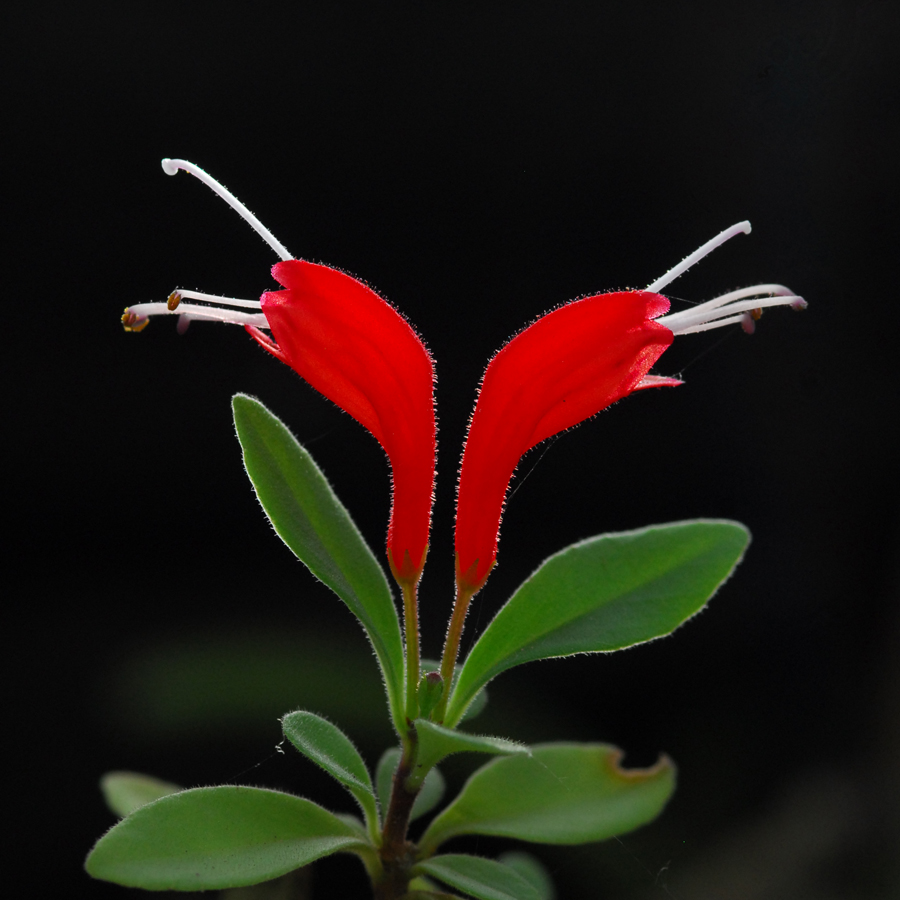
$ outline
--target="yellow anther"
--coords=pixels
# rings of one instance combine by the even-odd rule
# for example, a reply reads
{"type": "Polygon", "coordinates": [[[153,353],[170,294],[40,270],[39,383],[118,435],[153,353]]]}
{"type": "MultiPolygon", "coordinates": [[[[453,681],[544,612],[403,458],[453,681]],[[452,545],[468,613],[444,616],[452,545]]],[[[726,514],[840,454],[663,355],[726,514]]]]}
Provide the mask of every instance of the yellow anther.
{"type": "Polygon", "coordinates": [[[757,308],[749,311],[750,315],[755,321],[759,321],[761,319],[763,312],[763,308],[757,308]]]}
{"type": "Polygon", "coordinates": [[[140,317],[126,308],[121,318],[121,321],[125,331],[128,332],[139,333],[146,327],[149,322],[149,317],[140,317]]]}
{"type": "Polygon", "coordinates": [[[169,311],[175,311],[181,301],[181,295],[178,291],[174,291],[167,297],[167,307],[169,311]]]}

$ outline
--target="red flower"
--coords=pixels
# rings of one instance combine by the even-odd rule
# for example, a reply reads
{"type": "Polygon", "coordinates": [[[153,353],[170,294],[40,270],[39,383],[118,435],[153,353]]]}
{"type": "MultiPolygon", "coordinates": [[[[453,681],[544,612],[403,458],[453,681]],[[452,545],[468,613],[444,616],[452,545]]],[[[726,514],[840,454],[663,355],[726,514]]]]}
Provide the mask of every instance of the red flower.
{"type": "Polygon", "coordinates": [[[435,472],[436,430],[434,407],[434,370],[431,356],[405,318],[366,285],[335,269],[294,259],[290,253],[232,193],[196,165],[181,159],[163,159],[163,170],[172,175],[183,169],[198,178],[240,214],[283,260],[272,268],[272,275],[286,290],[264,293],[260,301],[224,297],[188,290],[173,291],[167,303],[143,303],[127,308],[121,320],[127,331],[141,331],[152,315],[177,314],[181,332],[193,319],[241,324],[264,348],[297,372],[312,386],[347,412],[372,433],[389,457],[392,471],[393,493],[387,541],[388,560],[396,579],[404,585],[414,587],[421,574],[427,552],[435,472]],[[274,341],[259,329],[271,329],[274,341]],[[194,299],[202,304],[181,302],[194,299]]]}
{"type": "Polygon", "coordinates": [[[434,370],[430,355],[407,321],[391,306],[367,286],[338,270],[293,259],[275,264],[271,274],[286,290],[264,293],[260,304],[275,341],[250,324],[244,326],[260,345],[294,369],[308,383],[343,409],[373,434],[390,458],[393,480],[393,498],[387,541],[388,559],[398,581],[416,582],[421,574],[427,549],[435,471],[436,429],[433,396],[434,370]]]}
{"type": "Polygon", "coordinates": [[[546,315],[518,334],[493,357],[485,372],[464,451],[458,493],[456,532],[457,577],[461,588],[469,592],[480,589],[496,560],[499,527],[508,484],[522,455],[538,443],[589,418],[617,400],[641,388],[680,384],[677,379],[648,376],[647,372],[673,340],[673,331],[651,320],[669,311],[669,301],[657,294],[633,291],[597,295],[570,303],[546,315]]]}
{"type": "MultiPolygon", "coordinates": [[[[451,626],[452,643],[458,641],[468,599],[482,586],[496,560],[499,527],[508,484],[522,454],[540,442],[591,417],[615,401],[641,388],[680,384],[679,380],[648,375],[648,371],[677,335],[740,323],[750,332],[764,307],[786,305],[803,309],[805,301],[780,284],[764,284],[734,291],[653,322],[669,310],[669,300],[656,293],[729,238],[750,231],[750,222],[740,222],[709,241],[644,290],[592,296],[561,307],[536,321],[500,350],[487,367],[469,431],[459,481],[456,530],[457,579],[460,596],[451,626]]],[[[165,159],[162,166],[169,175],[184,169],[204,182],[244,218],[282,259],[271,271],[285,290],[265,293],[260,301],[234,299],[185,290],[174,291],[167,303],[143,303],[127,308],[122,318],[126,330],[140,331],[153,314],[175,314],[184,328],[192,318],[242,324],[260,344],[367,428],[387,452],[392,468],[393,496],[387,543],[389,564],[404,588],[413,588],[421,575],[427,550],[435,471],[436,433],[433,392],[433,363],[429,353],[405,319],[366,285],[334,269],[298,260],[228,190],[188,161],[165,159]]],[[[406,617],[416,633],[413,603],[406,617]]]]}

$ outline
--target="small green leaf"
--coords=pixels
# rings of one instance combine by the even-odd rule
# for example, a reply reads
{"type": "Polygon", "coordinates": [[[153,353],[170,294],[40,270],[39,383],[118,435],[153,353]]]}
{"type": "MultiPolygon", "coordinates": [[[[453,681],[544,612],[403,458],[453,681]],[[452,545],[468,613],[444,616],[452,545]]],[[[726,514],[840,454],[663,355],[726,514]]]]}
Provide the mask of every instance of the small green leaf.
{"type": "Polygon", "coordinates": [[[305,799],[274,791],[233,785],[194,789],[172,794],[139,808],[108,831],[92,849],[85,866],[91,876],[125,886],[156,890],[207,890],[244,886],[271,879],[330,854],[362,846],[356,832],[330,812],[305,799]]]}
{"type": "Polygon", "coordinates": [[[383,754],[376,765],[375,780],[376,794],[383,814],[386,814],[392,790],[393,776],[397,769],[401,756],[401,750],[397,747],[387,749],[383,754]]]}
{"type": "Polygon", "coordinates": [[[423,718],[427,718],[435,708],[443,695],[444,689],[443,680],[438,672],[428,672],[421,676],[417,690],[418,714],[423,718]]]}
{"type": "Polygon", "coordinates": [[[283,733],[296,749],[317,764],[347,788],[359,804],[373,833],[377,833],[378,816],[377,805],[370,775],[362,758],[349,738],[336,726],[324,718],[307,711],[295,711],[282,717],[283,733]]]}
{"type": "Polygon", "coordinates": [[[554,844],[575,844],[602,840],[631,830],[650,821],[658,815],[674,790],[674,766],[665,756],[651,769],[623,770],[618,766],[622,751],[608,745],[568,744],[535,745],[531,757],[513,756],[491,761],[471,776],[456,799],[432,822],[420,841],[420,851],[426,855],[452,836],[464,834],[484,834],[554,844]]]}
{"type": "Polygon", "coordinates": [[[441,802],[446,790],[446,785],[443,775],[437,767],[433,767],[426,776],[419,793],[413,805],[410,815],[410,821],[413,821],[433,810],[441,802]]]}
{"type": "Polygon", "coordinates": [[[140,807],[162,797],[183,790],[180,786],[149,776],[138,773],[123,771],[116,771],[105,774],[101,779],[100,785],[106,804],[113,813],[121,817],[127,816],[140,807]]]}
{"type": "MultiPolygon", "coordinates": [[[[431,811],[441,800],[445,792],[446,786],[444,778],[435,766],[427,774],[410,813],[410,822],[431,811]]],[[[398,767],[401,755],[401,748],[389,748],[382,756],[376,769],[376,789],[383,814],[386,814],[389,804],[393,781],[393,776],[398,767]]]]}
{"type": "Polygon", "coordinates": [[[453,854],[434,857],[417,864],[413,871],[431,876],[480,900],[542,900],[533,886],[513,869],[497,861],[468,855],[453,854]]]}
{"type": "Polygon", "coordinates": [[[669,634],[690,617],[696,614],[729,576],[742,557],[751,537],[745,527],[733,521],[696,520],[595,537],[572,545],[547,559],[518,589],[478,639],[464,663],[449,703],[444,724],[451,727],[459,721],[478,690],[502,671],[530,661],[581,653],[614,651],[669,634]]]}
{"type": "Polygon", "coordinates": [[[503,738],[475,735],[449,729],[424,719],[416,719],[414,723],[418,737],[418,751],[413,779],[416,781],[442,759],[452,754],[462,752],[476,752],[496,755],[529,754],[529,747],[503,738]]]}
{"type": "Polygon", "coordinates": [[[531,884],[537,892],[541,900],[556,900],[556,894],[555,887],[549,873],[544,865],[532,854],[521,851],[511,851],[499,855],[498,861],[514,870],[523,878],[531,884]]]}
{"type": "Polygon", "coordinates": [[[315,576],[334,591],[360,620],[373,646],[383,674],[395,727],[401,734],[405,726],[403,711],[403,687],[404,657],[398,614],[383,570],[314,460],[279,419],[257,400],[238,393],[232,401],[236,429],[243,453],[245,467],[263,508],[278,535],[315,576]]]}

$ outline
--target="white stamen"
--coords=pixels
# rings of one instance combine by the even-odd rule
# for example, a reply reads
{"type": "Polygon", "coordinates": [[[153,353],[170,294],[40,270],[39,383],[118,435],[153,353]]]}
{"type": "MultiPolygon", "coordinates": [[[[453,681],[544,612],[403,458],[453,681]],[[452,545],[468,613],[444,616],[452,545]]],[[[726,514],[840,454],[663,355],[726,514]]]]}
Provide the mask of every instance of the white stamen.
{"type": "MultiPolygon", "coordinates": [[[[756,297],[718,305],[712,308],[707,304],[658,318],[656,322],[667,327],[676,335],[712,329],[743,320],[743,316],[733,316],[737,313],[743,313],[770,307],[789,305],[796,309],[804,309],[806,304],[802,297],[790,294],[773,297],[756,297]]],[[[764,286],[732,292],[744,296],[761,293],[759,288],[764,286]]],[[[717,297],[713,303],[722,299],[717,297]]]]}
{"type": "Polygon", "coordinates": [[[793,296],[793,291],[781,284],[760,284],[732,291],[700,304],[691,307],[690,312],[698,312],[702,310],[713,309],[740,299],[756,296],[793,296]]]}
{"type": "Polygon", "coordinates": [[[193,175],[210,188],[241,216],[283,260],[289,260],[294,258],[289,252],[259,220],[252,212],[221,184],[197,166],[185,160],[165,158],[162,162],[162,167],[166,174],[175,175],[180,168],[193,175]]]}
{"type": "Polygon", "coordinates": [[[171,315],[185,317],[194,320],[216,321],[220,322],[243,325],[253,325],[260,328],[269,328],[264,313],[247,313],[229,309],[193,304],[182,303],[174,310],[170,310],[166,302],[149,302],[130,306],[126,309],[126,313],[134,315],[139,319],[159,315],[171,315]]]}
{"type": "Polygon", "coordinates": [[[732,324],[743,324],[747,314],[744,313],[726,318],[689,327],[681,328],[673,334],[680,335],[691,333],[697,333],[732,324]]]}
{"type": "Polygon", "coordinates": [[[715,249],[723,244],[732,237],[740,233],[749,234],[751,230],[751,225],[749,221],[743,221],[732,226],[707,242],[668,271],[660,278],[653,282],[645,289],[649,292],[657,293],[685,272],[715,249]]]}
{"type": "Polygon", "coordinates": [[[258,301],[226,297],[219,295],[215,295],[189,290],[178,288],[176,292],[183,298],[200,300],[206,302],[260,310],[262,304],[258,301]]]}

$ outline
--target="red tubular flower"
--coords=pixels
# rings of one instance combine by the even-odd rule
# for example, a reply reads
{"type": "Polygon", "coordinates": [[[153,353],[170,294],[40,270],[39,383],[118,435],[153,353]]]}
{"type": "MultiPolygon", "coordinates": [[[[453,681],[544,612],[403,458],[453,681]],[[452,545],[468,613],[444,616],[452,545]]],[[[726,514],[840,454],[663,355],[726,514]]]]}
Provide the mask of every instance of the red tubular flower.
{"type": "Polygon", "coordinates": [[[162,166],[167,175],[187,170],[233,207],[283,260],[272,268],[272,275],[286,290],[264,293],[260,301],[233,298],[180,289],[173,292],[166,303],[150,302],[128,307],[121,320],[127,331],[141,331],[153,315],[177,315],[181,332],[194,319],[243,325],[261,346],[299,373],[302,378],[367,428],[386,451],[391,465],[393,492],[387,543],[388,561],[400,584],[414,588],[421,574],[427,552],[435,472],[436,430],[434,407],[434,367],[430,354],[407,321],[394,308],[364,284],[335,269],[295,259],[264,225],[226,188],[193,163],[179,159],[163,159],[162,166]],[[259,329],[271,329],[272,339],[259,329]]]}
{"type": "Polygon", "coordinates": [[[496,559],[499,527],[508,485],[521,456],[536,444],[587,419],[622,397],[642,388],[679,384],[679,380],[646,375],[651,367],[673,340],[673,331],[651,320],[669,311],[669,301],[656,293],[632,291],[592,296],[561,307],[544,316],[516,336],[493,357],[486,370],[470,427],[462,462],[458,493],[456,532],[457,577],[460,588],[471,594],[483,585],[496,559]]]}
{"type": "MultiPolygon", "coordinates": [[[[751,233],[750,222],[744,221],[731,226],[700,247],[643,290],[595,295],[566,305],[537,320],[503,347],[487,366],[471,423],[462,461],[457,504],[456,539],[458,589],[463,600],[482,587],[496,559],[499,526],[509,481],[521,456],[538,443],[589,418],[617,400],[639,389],[680,384],[679,380],[646,374],[676,336],[739,324],[750,334],[764,308],[783,306],[804,310],[806,301],[781,284],[760,284],[732,291],[680,312],[666,315],[670,302],[658,292],[735,235],[751,233]]],[[[460,614],[453,640],[458,644],[466,604],[458,602],[460,614]]]]}
{"type": "Polygon", "coordinates": [[[271,274],[286,290],[264,293],[260,304],[275,341],[250,324],[244,326],[260,345],[296,371],[302,378],[367,428],[379,442],[390,459],[393,481],[393,497],[387,541],[388,560],[397,580],[416,583],[421,573],[427,551],[435,468],[436,432],[433,396],[434,371],[431,356],[408,322],[391,306],[367,286],[344,273],[322,265],[292,259],[275,264],[271,274]]]}

